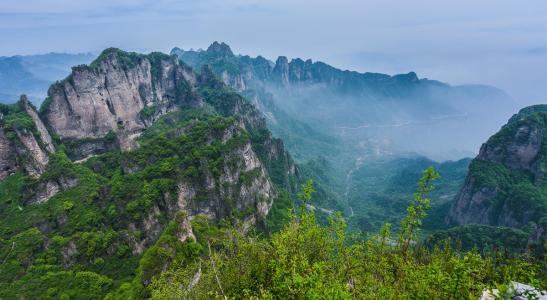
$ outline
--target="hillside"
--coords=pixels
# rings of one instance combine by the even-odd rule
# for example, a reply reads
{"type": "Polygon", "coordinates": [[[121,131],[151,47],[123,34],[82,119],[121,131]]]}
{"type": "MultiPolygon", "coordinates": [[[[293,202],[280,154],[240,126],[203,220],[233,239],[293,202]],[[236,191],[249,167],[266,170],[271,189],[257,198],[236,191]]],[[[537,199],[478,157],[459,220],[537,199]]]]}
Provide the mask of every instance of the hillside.
{"type": "Polygon", "coordinates": [[[111,48],[106,50],[90,65],[75,67],[69,77],[52,85],[39,112],[23,96],[17,104],[1,105],[0,130],[0,258],[0,298],[74,297],[83,298],[101,298],[123,286],[131,291],[134,297],[146,297],[151,280],[172,263],[203,251],[207,239],[215,234],[208,226],[238,228],[244,232],[255,229],[264,232],[278,228],[285,219],[297,179],[297,170],[280,140],[272,138],[260,113],[246,100],[223,85],[204,67],[199,75],[176,59],[160,53],[142,55],[111,48]]]}
{"type": "Polygon", "coordinates": [[[479,155],[472,161],[466,181],[451,210],[450,221],[456,224],[464,224],[475,223],[522,228],[532,222],[537,222],[547,214],[547,199],[544,194],[546,187],[543,179],[545,171],[545,161],[547,153],[545,149],[547,110],[544,106],[536,106],[523,109],[517,114],[482,146],[479,155]]]}
{"type": "MultiPolygon", "coordinates": [[[[470,225],[447,229],[424,240],[422,235],[445,226],[442,221],[451,203],[451,196],[461,187],[468,159],[439,163],[418,155],[393,156],[373,142],[352,141],[299,119],[276,104],[277,96],[265,87],[239,89],[214,68],[226,67],[225,61],[191,67],[177,57],[160,53],[140,54],[109,48],[90,64],[75,66],[69,76],[49,86],[47,97],[38,110],[24,95],[16,104],[0,104],[0,299],[74,298],[79,299],[162,299],[261,298],[278,299],[327,298],[360,299],[478,297],[484,289],[504,287],[514,281],[541,286],[542,262],[532,255],[521,256],[523,241],[542,238],[541,227],[512,229],[470,225]],[[267,126],[288,140],[301,165],[296,165],[281,139],[275,138],[267,126]],[[490,251],[467,250],[484,242],[494,244],[490,251]],[[464,241],[463,248],[445,240],[456,237],[464,241]],[[496,246],[512,251],[502,253],[496,246]]],[[[491,140],[493,145],[511,145],[511,137],[540,149],[543,107],[523,109],[501,132],[517,123],[529,129],[495,135],[491,140]]],[[[515,146],[486,148],[484,156],[494,161],[502,154],[530,154],[515,146]]],[[[530,183],[542,189],[542,162],[530,168],[530,183]]],[[[235,57],[227,45],[214,43],[207,52],[227,58],[235,57]]],[[[522,160],[504,159],[497,163],[523,169],[522,160]]],[[[415,89],[411,79],[407,87],[393,88],[394,95],[415,89]]],[[[394,77],[386,81],[399,85],[408,79],[394,77]]],[[[338,85],[336,77],[324,76],[327,83],[338,85]]],[[[323,66],[329,72],[338,72],[323,66]]]]}
{"type": "Polygon", "coordinates": [[[447,223],[454,225],[479,224],[507,227],[523,230],[530,236],[529,243],[541,243],[545,238],[545,230],[547,211],[547,187],[544,178],[547,155],[547,127],[547,107],[542,104],[521,109],[517,114],[482,146],[479,155],[471,162],[465,183],[456,198],[447,217],[447,223]]]}

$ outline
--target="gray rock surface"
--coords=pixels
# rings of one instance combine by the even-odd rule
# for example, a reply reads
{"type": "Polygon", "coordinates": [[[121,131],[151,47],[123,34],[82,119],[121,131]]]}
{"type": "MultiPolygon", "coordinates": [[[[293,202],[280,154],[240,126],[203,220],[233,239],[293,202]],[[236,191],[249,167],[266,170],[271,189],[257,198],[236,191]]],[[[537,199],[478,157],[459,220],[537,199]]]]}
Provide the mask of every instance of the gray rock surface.
{"type": "Polygon", "coordinates": [[[163,54],[152,54],[148,56],[122,52],[116,49],[107,49],[92,65],[74,68],[70,77],[52,86],[48,92],[50,101],[45,114],[45,121],[61,139],[94,139],[103,138],[110,132],[116,132],[120,148],[124,150],[129,150],[135,147],[134,139],[156,119],[163,114],[180,108],[201,106],[201,100],[191,93],[197,80],[194,72],[175,59],[163,54]],[[147,113],[142,113],[146,107],[147,113]]]}

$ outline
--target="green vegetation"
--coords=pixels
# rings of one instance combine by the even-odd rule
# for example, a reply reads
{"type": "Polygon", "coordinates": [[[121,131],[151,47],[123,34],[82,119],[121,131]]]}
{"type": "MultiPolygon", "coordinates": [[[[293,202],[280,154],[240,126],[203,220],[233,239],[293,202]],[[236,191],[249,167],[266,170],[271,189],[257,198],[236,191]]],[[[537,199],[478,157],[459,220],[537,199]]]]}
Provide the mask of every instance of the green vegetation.
{"type": "MultiPolygon", "coordinates": [[[[160,264],[182,263],[186,257],[202,254],[205,245],[181,243],[178,228],[181,216],[176,215],[178,184],[182,183],[195,193],[193,202],[198,206],[219,198],[219,224],[209,224],[203,220],[193,220],[194,235],[208,234],[210,227],[234,228],[242,218],[255,213],[256,207],[238,208],[240,186],[250,184],[262,174],[259,168],[240,173],[243,162],[239,150],[255,140],[264,142],[270,135],[253,136],[241,128],[231,109],[221,103],[226,102],[246,108],[246,100],[232,93],[215,93],[210,95],[204,92],[205,105],[198,109],[185,109],[162,116],[139,138],[140,148],[130,152],[111,151],[88,159],[85,163],[75,164],[67,156],[66,149],[77,147],[79,141],[67,141],[57,146],[58,152],[52,155],[46,171],[38,180],[17,172],[0,183],[0,275],[0,298],[103,298],[109,292],[111,297],[144,297],[149,291],[143,288],[165,268],[160,264]],[[60,192],[44,203],[32,204],[33,199],[47,184],[60,185],[67,181],[76,182],[76,186],[60,192]],[[234,183],[222,182],[219,177],[227,172],[238,174],[234,183]],[[221,115],[216,108],[226,109],[221,115]],[[208,181],[213,183],[212,187],[205,186],[208,181]]],[[[292,202],[290,194],[281,186],[275,185],[280,200],[274,209],[279,220],[257,220],[258,226],[266,232],[279,229],[292,202]]],[[[16,105],[0,107],[5,120],[16,120],[20,110],[16,105]]],[[[115,137],[112,132],[103,139],[112,142],[115,137]]],[[[275,159],[268,164],[275,165],[275,159]]]]}
{"type": "Polygon", "coordinates": [[[392,230],[398,232],[400,223],[406,215],[405,209],[408,197],[416,188],[416,184],[413,179],[420,177],[420,171],[433,165],[438,170],[440,177],[436,184],[437,188],[430,192],[431,208],[428,217],[423,220],[423,227],[422,236],[447,227],[444,219],[454,198],[464,182],[470,160],[464,159],[459,161],[438,163],[422,157],[415,158],[403,158],[366,161],[353,172],[349,182],[347,200],[353,212],[353,217],[350,211],[345,210],[345,215],[349,215],[348,228],[365,232],[376,232],[380,230],[385,222],[393,224],[392,230]]]}
{"type": "Polygon", "coordinates": [[[504,225],[504,220],[509,214],[514,227],[522,228],[532,223],[536,223],[547,214],[547,183],[543,178],[547,170],[547,145],[544,141],[547,136],[544,129],[547,125],[547,114],[544,106],[538,105],[523,109],[517,114],[497,133],[488,140],[486,147],[487,155],[498,158],[493,160],[488,157],[480,157],[472,161],[469,170],[469,175],[474,193],[484,191],[493,195],[489,200],[490,211],[488,216],[492,225],[504,225]],[[516,152],[525,148],[529,151],[538,151],[533,161],[525,162],[516,152]]]}
{"type": "MultiPolygon", "coordinates": [[[[73,71],[81,68],[93,70],[100,66],[100,64],[110,56],[114,54],[122,61],[122,65],[128,69],[133,67],[140,63],[146,55],[141,54],[134,52],[128,52],[121,50],[117,48],[108,48],[103,50],[99,56],[92,62],[88,66],[84,65],[73,67],[73,71]]],[[[162,56],[168,56],[164,54],[162,56]]]]}
{"type": "MultiPolygon", "coordinates": [[[[264,298],[270,299],[333,298],[409,298],[474,298],[485,288],[495,288],[514,280],[542,287],[546,285],[541,272],[546,265],[530,255],[504,255],[494,247],[488,251],[467,250],[471,244],[451,244],[454,239],[465,238],[467,243],[481,239],[489,245],[493,242],[482,237],[489,229],[453,229],[423,241],[421,232],[428,229],[427,213],[432,215],[431,228],[437,225],[448,200],[431,186],[439,174],[430,167],[425,171],[412,201],[407,199],[422,166],[434,164],[427,160],[405,160],[371,163],[364,166],[332,165],[338,153],[327,159],[315,155],[333,148],[331,139],[298,122],[289,122],[288,128],[297,128],[298,135],[290,142],[301,153],[318,146],[320,150],[300,156],[308,161],[301,169],[291,170],[294,166],[281,141],[272,137],[260,113],[246,99],[213,79],[194,91],[183,80],[175,89],[175,99],[198,96],[205,101],[202,108],[180,110],[162,116],[139,137],[139,148],[131,151],[108,150],[78,164],[68,159],[75,149],[90,143],[114,144],[117,138],[115,132],[94,140],[56,141],[57,152],[50,155],[47,170],[37,179],[19,172],[0,182],[0,299],[75,299],[264,298]],[[262,166],[249,169],[249,145],[257,155],[262,166]],[[351,168],[355,178],[343,183],[332,178],[351,168]],[[263,183],[267,192],[277,197],[271,200],[257,191],[256,183],[263,183]],[[267,218],[257,213],[274,199],[267,218]],[[303,185],[300,194],[295,190],[299,182],[306,177],[313,178],[303,185]],[[351,201],[360,193],[366,194],[366,202],[351,201]],[[46,201],[44,190],[60,191],[46,201]],[[335,207],[348,215],[347,223],[341,214],[327,209],[335,207]],[[388,214],[395,225],[385,224],[388,214]],[[390,173],[395,166],[400,173],[390,173]]],[[[117,54],[124,67],[133,67],[146,57],[150,60],[152,76],[157,79],[163,74],[161,65],[167,56],[156,52],[146,56],[110,48],[89,66],[75,67],[95,71],[108,55],[117,54]]],[[[456,191],[468,161],[436,164],[443,178],[438,181],[443,193],[456,191]]],[[[35,131],[34,125],[18,106],[0,106],[3,125],[8,133],[18,130],[35,131]]],[[[524,236],[518,229],[508,233],[502,230],[492,235],[510,243],[521,243],[524,236]]],[[[519,180],[520,199],[543,197],[519,180]]],[[[146,119],[156,115],[156,106],[141,110],[141,117],[146,119]]],[[[502,184],[514,183],[513,175],[503,175],[502,184]]],[[[238,66],[222,65],[229,72],[239,72],[238,66]]],[[[289,116],[277,113],[278,121],[290,120],[289,116]]]]}
{"type": "MultiPolygon", "coordinates": [[[[541,286],[545,285],[545,278],[540,275],[542,266],[527,258],[507,258],[497,251],[491,256],[483,257],[477,251],[463,252],[453,248],[446,242],[431,250],[416,242],[414,234],[403,234],[403,243],[392,243],[389,223],[377,234],[364,238],[347,234],[346,225],[341,215],[333,215],[328,226],[322,226],[317,223],[314,212],[301,208],[297,214],[291,213],[290,220],[280,232],[274,234],[268,239],[246,235],[233,230],[227,231],[222,238],[205,236],[209,249],[189,263],[182,266],[172,266],[150,284],[152,299],[209,299],[213,298],[290,299],[326,298],[331,299],[457,299],[478,298],[484,289],[497,288],[514,280],[541,286]],[[195,280],[198,273],[199,281],[195,280]]],[[[429,170],[424,173],[416,201],[407,209],[410,213],[402,224],[403,232],[409,233],[419,228],[419,222],[408,222],[416,219],[412,211],[420,211],[418,207],[423,207],[425,196],[422,192],[429,191],[435,174],[429,170]]],[[[304,203],[309,203],[313,190],[310,184],[305,185],[300,197],[304,203]]]]}
{"type": "Polygon", "coordinates": [[[512,253],[523,253],[528,250],[526,247],[530,234],[522,230],[505,227],[499,227],[484,225],[464,225],[436,232],[426,239],[426,243],[430,245],[437,244],[444,240],[451,240],[452,246],[465,251],[469,251],[475,248],[479,250],[485,255],[489,255],[498,249],[504,249],[512,253]]]}
{"type": "Polygon", "coordinates": [[[0,115],[3,115],[0,119],[0,125],[3,127],[7,137],[14,142],[18,142],[16,130],[20,132],[25,131],[29,132],[35,135],[38,135],[35,125],[32,119],[24,110],[20,101],[18,103],[6,105],[0,103],[0,115]]]}

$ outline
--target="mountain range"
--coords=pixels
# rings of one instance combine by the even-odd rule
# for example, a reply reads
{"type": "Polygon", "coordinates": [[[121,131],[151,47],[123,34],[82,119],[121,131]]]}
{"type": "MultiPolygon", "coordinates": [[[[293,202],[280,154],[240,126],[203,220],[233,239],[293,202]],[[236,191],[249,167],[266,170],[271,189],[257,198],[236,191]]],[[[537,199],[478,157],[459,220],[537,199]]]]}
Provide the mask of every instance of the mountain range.
{"type": "MultiPolygon", "coordinates": [[[[255,57],[234,54],[227,44],[215,42],[205,50],[183,50],[175,47],[171,52],[192,67],[198,69],[205,64],[211,65],[214,72],[228,85],[238,91],[246,93],[265,111],[273,132],[291,132],[283,122],[276,122],[276,110],[280,109],[294,119],[312,126],[316,130],[354,144],[364,143],[371,144],[379,151],[417,153],[439,160],[456,159],[473,155],[480,144],[498,129],[500,125],[518,109],[516,103],[503,91],[489,86],[475,85],[452,86],[435,80],[421,79],[413,72],[393,76],[376,73],[362,73],[338,69],[322,62],[315,62],[298,58],[290,60],[281,55],[274,63],[261,56],[255,57]],[[499,112],[494,116],[489,112],[493,105],[499,112]],[[261,102],[273,102],[277,109],[269,109],[270,104],[261,102]]],[[[283,139],[292,134],[280,135],[283,139]]],[[[369,151],[371,145],[362,151],[369,151]]]]}
{"type": "Polygon", "coordinates": [[[49,85],[60,79],[66,77],[70,72],[72,66],[90,63],[97,55],[92,53],[81,54],[53,53],[39,55],[23,55],[8,57],[0,57],[0,103],[12,103],[16,102],[21,94],[26,94],[34,103],[39,104],[45,99],[49,85]]]}
{"type": "MultiPolygon", "coordinates": [[[[401,261],[408,262],[407,277],[391,270],[380,279],[392,288],[389,276],[409,281],[400,288],[417,297],[425,295],[409,286],[419,274],[432,274],[437,262],[462,264],[447,269],[467,268],[471,261],[477,263],[500,247],[516,257],[527,250],[527,260],[544,255],[547,204],[545,180],[546,162],[547,106],[540,105],[523,108],[498,130],[500,120],[515,104],[499,89],[483,86],[454,86],[418,77],[415,73],[396,75],[343,71],[323,63],[280,56],[275,63],[265,58],[235,55],[227,44],[215,42],[207,50],[185,51],[175,47],[169,55],[157,52],[142,54],[109,48],[88,64],[77,63],[65,79],[37,83],[37,73],[55,75],[47,66],[60,57],[4,58],[8,75],[39,95],[45,82],[52,82],[39,108],[24,94],[14,103],[0,105],[0,299],[75,298],[139,299],[197,292],[196,298],[225,295],[216,267],[227,272],[220,274],[224,284],[231,282],[233,297],[262,294],[280,273],[284,281],[300,267],[313,274],[313,281],[285,283],[268,291],[274,295],[285,295],[323,278],[325,261],[317,257],[342,255],[346,259],[331,266],[342,266],[354,256],[366,254],[360,262],[376,264],[367,280],[377,279],[379,270],[401,261]],[[345,231],[379,235],[346,249],[345,231]],[[427,149],[441,153],[452,149],[459,160],[438,162],[429,158],[427,149]],[[474,159],[460,157],[484,134],[489,136],[474,159]],[[288,270],[278,269],[275,260],[295,259],[288,270]],[[428,210],[421,216],[409,223],[415,209],[428,210]],[[439,176],[435,190],[429,189],[429,181],[439,176]],[[292,249],[304,241],[305,254],[292,249]],[[421,175],[420,191],[410,200],[421,175]],[[417,248],[409,255],[403,243],[417,248]],[[315,249],[333,247],[329,255],[315,249]],[[498,115],[492,116],[491,107],[495,105],[498,115]],[[447,245],[457,240],[454,251],[447,245]],[[308,264],[308,256],[319,261],[308,264]],[[432,264],[419,265],[429,258],[432,264]]],[[[497,266],[486,258],[484,264],[495,279],[488,279],[489,287],[514,271],[497,266]]],[[[354,276],[331,288],[345,294],[366,286],[354,276]]],[[[472,294],[470,290],[459,291],[457,283],[445,293],[472,294]]],[[[369,274],[366,266],[359,266],[357,274],[369,274]]],[[[73,57],[77,61],[89,58],[85,55],[73,57]]],[[[59,76],[65,65],[59,64],[59,76]]]]}

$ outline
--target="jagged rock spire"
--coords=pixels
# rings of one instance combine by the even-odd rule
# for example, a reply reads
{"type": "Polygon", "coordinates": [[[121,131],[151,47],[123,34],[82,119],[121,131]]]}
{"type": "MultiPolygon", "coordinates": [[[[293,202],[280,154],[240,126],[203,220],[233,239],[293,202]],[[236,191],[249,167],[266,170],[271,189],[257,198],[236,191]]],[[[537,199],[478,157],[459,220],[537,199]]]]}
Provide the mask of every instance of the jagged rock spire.
{"type": "Polygon", "coordinates": [[[288,60],[286,56],[280,56],[276,61],[275,66],[272,72],[272,75],[274,79],[282,83],[283,84],[288,84],[289,82],[289,65],[288,60]]]}

